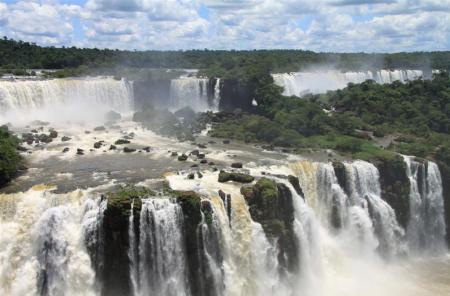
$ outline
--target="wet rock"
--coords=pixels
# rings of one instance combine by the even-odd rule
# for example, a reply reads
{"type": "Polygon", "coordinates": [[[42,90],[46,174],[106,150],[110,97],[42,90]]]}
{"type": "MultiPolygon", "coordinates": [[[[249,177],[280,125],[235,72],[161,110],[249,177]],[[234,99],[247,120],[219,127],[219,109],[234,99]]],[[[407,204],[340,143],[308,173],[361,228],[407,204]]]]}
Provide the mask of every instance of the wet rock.
{"type": "Polygon", "coordinates": [[[125,139],[119,139],[115,141],[115,145],[119,145],[130,144],[130,141],[125,139]]]}
{"type": "Polygon", "coordinates": [[[214,166],[216,164],[213,162],[209,162],[208,165],[210,166],[214,166]]]}
{"type": "Polygon", "coordinates": [[[84,133],[86,134],[90,134],[91,132],[86,130],[84,133]]]}
{"type": "Polygon", "coordinates": [[[103,143],[102,141],[99,141],[94,143],[94,148],[97,149],[101,148],[103,143]]]}
{"type": "Polygon", "coordinates": [[[173,152],[172,151],[171,156],[174,157],[178,156],[178,153],[177,152],[173,152]]]}
{"type": "Polygon", "coordinates": [[[114,145],[110,145],[109,150],[115,150],[118,148],[114,145]]]}
{"type": "Polygon", "coordinates": [[[33,129],[32,128],[31,133],[38,133],[38,130],[37,129],[33,129]]]}
{"type": "Polygon", "coordinates": [[[48,135],[44,134],[40,134],[38,137],[38,140],[43,143],[48,143],[52,142],[53,139],[48,135]]]}
{"type": "Polygon", "coordinates": [[[66,142],[71,140],[71,138],[67,136],[63,136],[61,139],[62,142],[66,142]]]}
{"type": "Polygon", "coordinates": [[[65,153],[67,153],[70,149],[67,147],[65,147],[62,152],[65,153]]]}
{"type": "Polygon", "coordinates": [[[303,198],[304,198],[304,194],[301,187],[299,183],[299,179],[297,177],[290,175],[288,176],[288,180],[294,188],[298,195],[299,195],[303,198]]]}
{"type": "Polygon", "coordinates": [[[205,159],[203,159],[199,162],[202,164],[206,164],[209,162],[205,159]]]}
{"type": "Polygon", "coordinates": [[[216,144],[216,142],[214,141],[210,141],[207,143],[212,144],[216,144]]]}
{"type": "Polygon", "coordinates": [[[53,139],[57,138],[58,136],[58,132],[54,130],[51,130],[49,134],[49,137],[53,139]]]}
{"type": "Polygon", "coordinates": [[[190,155],[197,156],[199,155],[199,150],[195,150],[191,151],[190,155]]]}
{"type": "Polygon", "coordinates": [[[192,164],[191,166],[192,168],[196,168],[200,166],[197,164],[192,164]]]}
{"type": "Polygon", "coordinates": [[[287,186],[281,183],[277,183],[273,180],[263,177],[253,186],[243,186],[240,191],[246,199],[249,209],[250,214],[253,220],[261,224],[265,233],[268,238],[278,244],[279,253],[278,254],[278,259],[282,267],[290,271],[296,271],[298,267],[298,243],[293,229],[294,215],[294,210],[292,194],[287,186]]]}
{"type": "Polygon", "coordinates": [[[185,154],[181,154],[183,155],[178,156],[178,161],[186,161],[188,158],[189,157],[185,154]]]}
{"type": "Polygon", "coordinates": [[[203,174],[199,172],[197,172],[197,174],[198,178],[202,178],[203,176],[203,174]]]}
{"type": "Polygon", "coordinates": [[[149,147],[146,147],[142,148],[142,150],[148,153],[151,151],[151,147],[147,146],[149,147]]]}
{"type": "Polygon", "coordinates": [[[205,158],[205,154],[198,154],[197,157],[199,159],[204,159],[205,158]]]}
{"type": "Polygon", "coordinates": [[[223,144],[230,144],[230,140],[223,140],[223,144]]]}
{"type": "Polygon", "coordinates": [[[233,168],[242,168],[243,166],[243,164],[239,162],[235,162],[237,163],[232,163],[231,166],[233,168]]]}
{"type": "Polygon", "coordinates": [[[195,179],[195,174],[193,173],[189,173],[191,174],[188,174],[187,178],[190,179],[195,179]]]}
{"type": "Polygon", "coordinates": [[[25,142],[30,145],[35,141],[35,136],[33,134],[29,133],[23,133],[21,136],[22,141],[25,142]]]}
{"type": "Polygon", "coordinates": [[[206,149],[208,147],[204,144],[199,144],[196,146],[202,149],[206,149]]]}
{"type": "Polygon", "coordinates": [[[124,147],[123,150],[123,152],[128,153],[136,152],[136,149],[127,147],[124,147]]]}
{"type": "Polygon", "coordinates": [[[17,150],[23,152],[29,151],[28,150],[28,149],[24,147],[19,145],[18,147],[17,145],[17,150]]]}
{"type": "Polygon", "coordinates": [[[79,155],[84,155],[84,150],[79,148],[78,147],[77,152],[76,154],[79,155]]]}
{"type": "Polygon", "coordinates": [[[222,183],[226,182],[231,181],[242,183],[250,183],[254,181],[254,177],[250,175],[247,174],[230,172],[221,171],[219,174],[219,176],[218,181],[222,183]]]}
{"type": "Polygon", "coordinates": [[[104,131],[107,129],[103,126],[97,126],[99,127],[95,127],[94,130],[94,131],[98,131],[96,132],[100,131],[104,131]]]}

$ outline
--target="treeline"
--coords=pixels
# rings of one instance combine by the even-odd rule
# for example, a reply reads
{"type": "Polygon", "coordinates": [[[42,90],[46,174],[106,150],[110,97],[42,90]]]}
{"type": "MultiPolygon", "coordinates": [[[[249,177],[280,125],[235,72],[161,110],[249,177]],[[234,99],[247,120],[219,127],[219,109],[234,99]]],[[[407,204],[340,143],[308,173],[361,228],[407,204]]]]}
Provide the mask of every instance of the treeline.
{"type": "Polygon", "coordinates": [[[22,158],[18,151],[19,144],[19,140],[9,132],[7,126],[0,126],[0,187],[4,185],[8,182],[15,176],[22,165],[22,158]]]}
{"type": "Polygon", "coordinates": [[[0,69],[60,69],[84,67],[84,71],[95,68],[133,67],[138,68],[189,68],[206,69],[211,73],[219,75],[226,75],[230,70],[240,68],[244,65],[257,63],[262,64],[273,72],[285,72],[296,71],[318,65],[330,65],[343,70],[408,68],[413,69],[450,69],[450,52],[425,52],[382,54],[352,53],[318,53],[302,50],[248,50],[240,51],[206,50],[166,51],[135,51],[87,48],[65,47],[43,47],[32,43],[14,40],[4,37],[0,42],[0,69]]]}

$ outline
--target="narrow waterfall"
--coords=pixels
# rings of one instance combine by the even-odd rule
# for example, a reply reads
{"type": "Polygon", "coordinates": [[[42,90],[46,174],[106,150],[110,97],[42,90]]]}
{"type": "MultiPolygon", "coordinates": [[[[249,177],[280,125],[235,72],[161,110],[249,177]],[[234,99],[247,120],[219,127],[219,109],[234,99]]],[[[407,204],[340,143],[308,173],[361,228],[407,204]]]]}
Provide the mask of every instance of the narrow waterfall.
{"type": "Polygon", "coordinates": [[[446,234],[446,230],[444,214],[444,205],[442,191],[442,182],[440,173],[438,167],[434,162],[428,161],[422,162],[414,160],[414,157],[404,156],[404,159],[407,165],[407,174],[410,180],[411,187],[410,194],[410,219],[407,230],[407,237],[410,250],[414,252],[421,252],[425,251],[434,254],[442,252],[446,250],[446,244],[445,240],[446,234]]]}
{"type": "Polygon", "coordinates": [[[220,78],[216,78],[215,80],[214,89],[214,97],[213,104],[215,111],[219,111],[220,102],[221,96],[221,80],[220,78]]]}
{"type": "Polygon", "coordinates": [[[83,237],[97,227],[98,220],[93,218],[98,211],[101,203],[92,201],[88,196],[87,192],[77,191],[67,194],[56,195],[47,190],[31,189],[27,192],[10,195],[0,195],[0,204],[2,209],[0,219],[0,230],[2,234],[0,238],[0,295],[60,295],[64,294],[77,295],[96,295],[95,284],[95,272],[92,268],[91,261],[84,242],[93,240],[93,237],[83,237]]]}
{"type": "Polygon", "coordinates": [[[0,81],[0,115],[7,117],[23,117],[25,113],[28,120],[36,119],[47,120],[51,119],[56,120],[67,120],[83,118],[89,115],[89,119],[98,116],[102,117],[105,112],[112,110],[119,112],[126,112],[132,110],[133,106],[133,88],[131,83],[125,80],[116,80],[112,78],[94,78],[34,80],[0,81]],[[29,118],[33,116],[37,118],[29,118]]]}
{"type": "Polygon", "coordinates": [[[209,84],[209,79],[203,78],[184,77],[180,78],[171,80],[170,87],[170,102],[169,106],[171,110],[175,111],[184,107],[189,107],[198,112],[202,112],[207,111],[211,109],[209,101],[209,92],[208,88],[209,84]]]}
{"type": "Polygon", "coordinates": [[[142,201],[142,207],[140,215],[140,222],[139,252],[136,258],[138,262],[132,262],[133,266],[138,266],[139,270],[136,295],[190,295],[186,274],[186,264],[185,251],[183,241],[183,214],[179,205],[173,200],[166,198],[151,198],[142,201]]]}
{"type": "Polygon", "coordinates": [[[319,93],[324,93],[327,91],[341,89],[346,87],[348,83],[361,83],[369,79],[381,84],[391,83],[398,80],[399,81],[404,82],[408,80],[414,80],[423,77],[423,71],[419,70],[386,70],[359,72],[342,72],[335,70],[327,70],[329,71],[300,72],[277,74],[273,74],[273,77],[276,84],[284,88],[283,94],[287,96],[301,96],[308,93],[318,94],[319,93]]]}

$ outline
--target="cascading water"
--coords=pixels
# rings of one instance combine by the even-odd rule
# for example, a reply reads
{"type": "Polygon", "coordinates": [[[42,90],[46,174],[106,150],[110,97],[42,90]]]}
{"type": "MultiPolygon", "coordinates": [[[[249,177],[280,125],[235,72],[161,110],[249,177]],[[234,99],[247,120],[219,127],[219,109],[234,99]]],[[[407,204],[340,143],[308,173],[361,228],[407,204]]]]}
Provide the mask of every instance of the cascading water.
{"type": "Polygon", "coordinates": [[[446,250],[446,245],[445,240],[446,234],[446,230],[444,214],[444,205],[442,193],[442,182],[440,173],[436,163],[429,161],[423,162],[415,161],[414,157],[404,156],[404,159],[407,165],[407,172],[410,182],[410,197],[409,201],[410,207],[410,220],[407,229],[407,236],[409,249],[414,252],[421,252],[425,251],[433,254],[440,253],[446,250]]]}
{"type": "Polygon", "coordinates": [[[211,109],[209,102],[209,98],[208,89],[209,79],[204,78],[182,77],[183,78],[175,79],[171,80],[170,89],[170,103],[169,105],[171,110],[175,111],[184,107],[189,107],[198,112],[203,112],[211,109]]]}
{"type": "Polygon", "coordinates": [[[414,80],[423,77],[423,71],[419,70],[392,70],[394,71],[385,70],[361,72],[342,72],[335,70],[329,70],[327,71],[305,72],[300,72],[277,74],[273,74],[273,77],[276,84],[284,88],[283,94],[287,96],[301,96],[308,93],[318,94],[319,93],[324,93],[327,91],[341,89],[346,87],[348,83],[361,83],[369,79],[381,84],[391,83],[398,80],[399,81],[404,82],[408,80],[414,80]]]}
{"type": "Polygon", "coordinates": [[[24,193],[19,193],[12,196],[0,195],[1,214],[0,219],[0,230],[2,234],[0,238],[0,294],[5,295],[95,295],[95,273],[91,266],[91,261],[84,243],[93,239],[84,236],[97,227],[98,219],[91,219],[98,211],[101,203],[92,201],[86,192],[77,191],[67,194],[56,195],[46,190],[31,189],[24,193]]]}
{"type": "MultiPolygon", "coordinates": [[[[104,113],[113,110],[119,112],[126,112],[132,110],[133,106],[133,90],[132,83],[125,80],[116,80],[112,78],[94,78],[70,79],[30,80],[4,81],[0,81],[0,117],[10,118],[8,117],[15,117],[27,119],[56,120],[64,120],[91,119],[97,117],[103,118],[104,113]]],[[[17,118],[13,119],[17,123],[17,118]]]]}
{"type": "Polygon", "coordinates": [[[140,232],[138,251],[139,253],[134,257],[138,262],[132,261],[131,270],[138,265],[138,274],[133,275],[138,277],[136,281],[136,290],[134,295],[190,295],[189,289],[187,284],[185,251],[183,241],[183,214],[179,205],[171,199],[165,198],[151,198],[142,201],[142,207],[140,215],[140,232]]]}
{"type": "Polygon", "coordinates": [[[379,249],[383,255],[390,256],[398,254],[403,251],[400,241],[405,232],[398,224],[394,210],[381,197],[381,190],[379,180],[379,173],[376,167],[370,163],[362,161],[356,161],[346,166],[349,173],[350,187],[350,193],[352,200],[360,202],[363,206],[367,208],[373,223],[374,229],[379,242],[379,249]]]}

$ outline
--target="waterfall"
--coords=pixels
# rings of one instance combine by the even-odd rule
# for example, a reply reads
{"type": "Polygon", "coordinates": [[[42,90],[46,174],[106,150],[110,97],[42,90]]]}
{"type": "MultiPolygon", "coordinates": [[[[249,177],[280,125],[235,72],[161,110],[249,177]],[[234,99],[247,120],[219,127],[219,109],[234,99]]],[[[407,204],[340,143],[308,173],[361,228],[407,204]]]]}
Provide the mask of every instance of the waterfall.
{"type": "Polygon", "coordinates": [[[171,80],[170,87],[170,103],[169,105],[171,110],[175,111],[184,107],[188,107],[192,108],[195,112],[202,112],[207,111],[211,109],[209,101],[209,92],[208,87],[209,83],[209,79],[204,78],[183,77],[171,80]]]}
{"type": "Polygon", "coordinates": [[[404,159],[407,165],[407,172],[410,182],[410,220],[407,229],[407,237],[410,250],[414,252],[421,252],[426,251],[432,253],[440,253],[446,250],[446,245],[445,240],[446,234],[446,230],[444,214],[444,208],[442,182],[440,173],[438,167],[434,162],[428,161],[423,162],[415,161],[414,157],[404,156],[404,159]]]}
{"type": "Polygon", "coordinates": [[[324,93],[327,91],[341,89],[346,87],[348,83],[361,83],[369,79],[381,84],[391,83],[398,80],[398,81],[405,82],[408,80],[414,80],[423,77],[423,71],[419,70],[384,70],[360,72],[342,72],[335,70],[329,70],[327,71],[301,72],[274,74],[272,75],[276,84],[284,88],[283,94],[287,96],[301,96],[308,93],[318,94],[319,93],[324,93]]]}
{"type": "Polygon", "coordinates": [[[95,273],[91,266],[91,261],[85,246],[86,239],[84,235],[94,228],[97,221],[92,218],[92,213],[97,212],[101,202],[92,202],[87,192],[78,190],[67,194],[54,194],[47,190],[31,189],[27,192],[10,195],[0,195],[0,203],[3,209],[8,208],[6,212],[1,211],[0,222],[0,230],[2,234],[0,238],[0,295],[95,295],[95,273]],[[5,204],[11,205],[7,208],[5,204]]]}
{"type": "Polygon", "coordinates": [[[391,256],[402,252],[401,238],[404,234],[404,230],[400,226],[397,221],[394,210],[381,198],[381,190],[379,180],[379,173],[376,167],[370,163],[362,161],[356,161],[347,166],[350,177],[350,194],[354,200],[359,200],[368,210],[372,219],[375,232],[379,242],[379,249],[384,255],[391,256]]]}
{"type": "Polygon", "coordinates": [[[173,200],[166,198],[151,198],[142,200],[142,207],[140,215],[140,223],[139,252],[137,257],[139,269],[139,277],[137,291],[136,295],[190,295],[186,275],[186,263],[183,234],[183,214],[179,205],[173,200]]]}
{"type": "Polygon", "coordinates": [[[214,99],[213,103],[215,111],[219,111],[221,96],[221,80],[222,79],[219,78],[215,79],[214,90],[214,99]]]}
{"type": "Polygon", "coordinates": [[[8,118],[13,117],[25,118],[31,120],[30,115],[42,120],[67,120],[87,117],[86,112],[91,119],[100,116],[102,120],[104,113],[113,110],[120,112],[126,112],[132,110],[133,106],[133,88],[131,83],[125,80],[116,80],[112,78],[83,78],[79,79],[64,79],[32,80],[0,81],[0,116],[8,118]]]}

